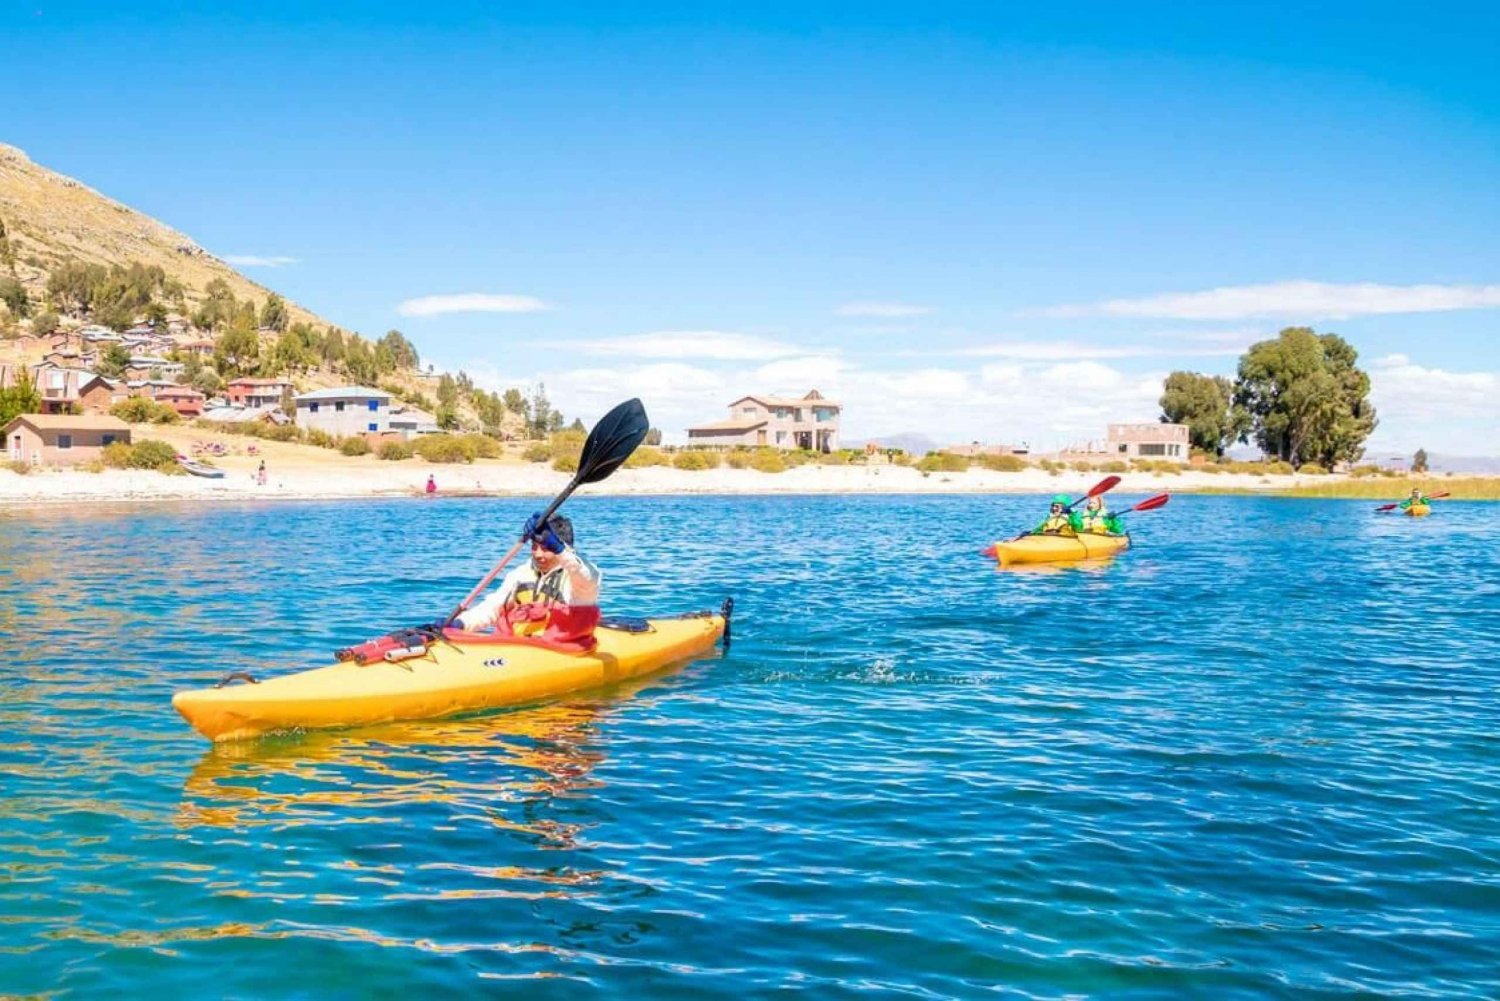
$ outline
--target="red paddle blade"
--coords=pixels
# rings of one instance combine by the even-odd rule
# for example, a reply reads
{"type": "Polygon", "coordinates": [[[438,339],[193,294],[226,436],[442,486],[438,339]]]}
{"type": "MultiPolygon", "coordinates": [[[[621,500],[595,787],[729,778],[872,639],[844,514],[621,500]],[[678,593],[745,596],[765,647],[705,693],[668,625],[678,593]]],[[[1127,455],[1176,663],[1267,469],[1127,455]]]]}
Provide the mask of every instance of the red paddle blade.
{"type": "Polygon", "coordinates": [[[1147,499],[1134,505],[1130,510],[1137,512],[1153,510],[1164,506],[1170,501],[1170,494],[1162,494],[1147,499]]]}
{"type": "Polygon", "coordinates": [[[981,551],[981,555],[993,559],[998,558],[995,544],[993,544],[981,551]]]}
{"type": "Polygon", "coordinates": [[[1450,492],[1445,492],[1447,491],[1429,495],[1428,499],[1431,500],[1445,498],[1450,496],[1450,492]]]}
{"type": "Polygon", "coordinates": [[[1388,504],[1375,508],[1376,512],[1387,512],[1395,509],[1400,505],[1396,504],[1388,504]]]}
{"type": "Polygon", "coordinates": [[[1084,499],[1086,499],[1098,496],[1112,489],[1121,482],[1121,478],[1117,475],[1112,475],[1102,480],[1097,484],[1086,494],[1084,499]]]}

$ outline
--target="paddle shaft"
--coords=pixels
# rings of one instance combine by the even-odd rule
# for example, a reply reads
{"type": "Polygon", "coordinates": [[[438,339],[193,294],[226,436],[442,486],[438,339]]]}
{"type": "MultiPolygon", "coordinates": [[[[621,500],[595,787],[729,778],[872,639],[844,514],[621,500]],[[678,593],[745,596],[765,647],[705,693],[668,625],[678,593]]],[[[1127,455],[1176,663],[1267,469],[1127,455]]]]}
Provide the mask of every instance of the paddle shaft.
{"type": "MultiPolygon", "coordinates": [[[[459,605],[449,617],[450,621],[467,609],[472,602],[481,594],[530,540],[523,537],[514,544],[511,548],[459,605]]],[[[553,501],[538,521],[538,525],[545,525],[548,519],[577,488],[580,484],[576,477],[553,501]]]]}

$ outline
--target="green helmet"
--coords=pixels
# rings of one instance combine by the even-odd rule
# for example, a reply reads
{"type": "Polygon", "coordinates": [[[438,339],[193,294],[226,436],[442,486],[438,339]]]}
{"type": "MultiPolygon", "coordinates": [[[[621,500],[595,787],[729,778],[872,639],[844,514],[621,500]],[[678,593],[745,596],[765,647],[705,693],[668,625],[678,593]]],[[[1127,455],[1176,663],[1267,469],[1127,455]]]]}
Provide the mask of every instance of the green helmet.
{"type": "Polygon", "coordinates": [[[1055,505],[1071,506],[1072,501],[1070,496],[1061,494],[1053,496],[1051,503],[1055,505]]]}

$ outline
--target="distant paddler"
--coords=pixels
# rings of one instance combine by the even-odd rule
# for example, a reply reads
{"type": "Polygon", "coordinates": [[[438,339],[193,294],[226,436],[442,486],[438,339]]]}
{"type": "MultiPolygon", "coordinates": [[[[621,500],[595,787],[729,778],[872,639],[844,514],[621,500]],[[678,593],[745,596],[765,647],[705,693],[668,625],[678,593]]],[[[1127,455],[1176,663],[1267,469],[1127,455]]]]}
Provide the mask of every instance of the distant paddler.
{"type": "Polygon", "coordinates": [[[1404,515],[1419,517],[1429,514],[1432,500],[1449,497],[1449,492],[1441,492],[1426,496],[1420,487],[1413,487],[1409,496],[1399,503],[1390,503],[1376,508],[1377,513],[1384,513],[1396,510],[1400,510],[1404,515]]]}

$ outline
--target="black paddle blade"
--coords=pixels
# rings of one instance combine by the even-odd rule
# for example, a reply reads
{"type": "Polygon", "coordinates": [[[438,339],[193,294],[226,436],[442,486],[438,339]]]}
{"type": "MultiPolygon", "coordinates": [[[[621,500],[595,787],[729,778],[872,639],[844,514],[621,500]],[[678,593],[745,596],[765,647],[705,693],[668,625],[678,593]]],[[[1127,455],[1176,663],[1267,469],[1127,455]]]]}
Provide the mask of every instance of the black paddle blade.
{"type": "Polygon", "coordinates": [[[602,417],[589,434],[581,453],[578,470],[573,483],[580,484],[597,482],[608,477],[627,459],[642,442],[649,430],[649,420],[640,399],[631,399],[615,407],[602,417]]]}

